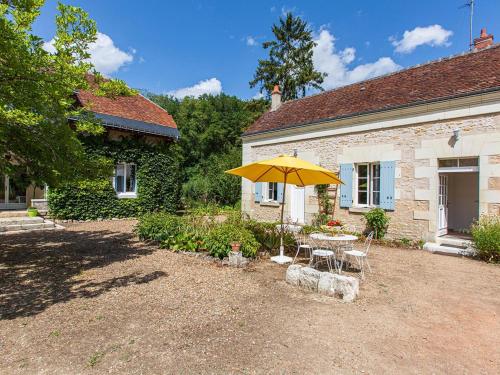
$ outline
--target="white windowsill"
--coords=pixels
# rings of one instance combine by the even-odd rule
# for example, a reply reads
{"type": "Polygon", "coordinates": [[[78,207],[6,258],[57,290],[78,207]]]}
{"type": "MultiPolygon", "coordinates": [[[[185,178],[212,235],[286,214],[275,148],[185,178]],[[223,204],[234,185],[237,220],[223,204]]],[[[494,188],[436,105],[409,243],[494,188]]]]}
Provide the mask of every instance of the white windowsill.
{"type": "Polygon", "coordinates": [[[262,206],[279,207],[280,205],[280,203],[276,201],[263,201],[259,204],[262,206]]]}
{"type": "Polygon", "coordinates": [[[349,208],[349,212],[358,213],[364,213],[368,212],[374,208],[377,208],[377,206],[353,206],[349,208]]]}
{"type": "Polygon", "coordinates": [[[117,193],[117,197],[120,199],[133,198],[137,198],[137,193],[117,193]]]}

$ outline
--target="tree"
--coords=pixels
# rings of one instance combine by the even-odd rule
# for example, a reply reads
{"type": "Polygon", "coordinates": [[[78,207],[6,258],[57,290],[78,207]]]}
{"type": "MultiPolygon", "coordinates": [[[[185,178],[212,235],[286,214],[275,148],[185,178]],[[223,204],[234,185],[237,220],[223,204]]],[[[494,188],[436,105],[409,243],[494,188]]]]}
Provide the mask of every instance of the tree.
{"type": "Polygon", "coordinates": [[[254,75],[254,79],[249,83],[251,88],[260,85],[260,92],[265,91],[269,97],[274,86],[279,84],[283,99],[288,100],[304,97],[307,89],[313,88],[322,90],[321,84],[326,75],[315,70],[312,62],[313,48],[316,45],[312,38],[312,33],[306,22],[299,17],[294,17],[291,13],[287,13],[285,18],[280,18],[278,25],[273,25],[272,30],[276,40],[263,42],[263,49],[269,49],[269,60],[259,60],[257,69],[254,75]]]}
{"type": "Polygon", "coordinates": [[[205,203],[211,202],[223,204],[234,204],[240,197],[240,180],[236,177],[224,174],[224,170],[236,167],[241,164],[241,136],[245,129],[263,113],[267,110],[269,103],[264,99],[244,101],[233,96],[222,94],[216,96],[204,95],[198,98],[188,97],[181,100],[168,96],[149,94],[149,98],[165,109],[174,117],[180,132],[179,145],[181,149],[184,187],[184,197],[190,201],[197,201],[205,203]]]}
{"type": "MultiPolygon", "coordinates": [[[[32,33],[32,24],[39,15],[45,0],[9,0],[0,2],[0,174],[18,175],[22,174],[28,180],[37,184],[47,183],[53,187],[61,182],[88,176],[97,176],[111,173],[108,165],[101,160],[91,159],[85,154],[84,149],[78,138],[78,134],[101,134],[104,128],[90,116],[85,116],[82,110],[75,107],[74,92],[81,89],[88,89],[87,75],[93,68],[89,60],[88,45],[96,40],[96,25],[83,10],[77,7],[58,4],[58,14],[56,18],[56,32],[53,46],[56,52],[50,53],[45,50],[43,40],[32,33]],[[67,120],[71,118],[80,118],[71,129],[67,120]]],[[[109,91],[116,92],[123,82],[105,84],[103,95],[109,91]]]]}

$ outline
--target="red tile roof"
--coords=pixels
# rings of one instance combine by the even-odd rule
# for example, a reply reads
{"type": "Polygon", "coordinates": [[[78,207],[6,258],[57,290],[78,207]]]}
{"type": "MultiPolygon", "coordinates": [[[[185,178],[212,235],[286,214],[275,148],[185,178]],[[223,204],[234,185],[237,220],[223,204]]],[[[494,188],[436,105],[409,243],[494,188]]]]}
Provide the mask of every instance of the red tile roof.
{"type": "Polygon", "coordinates": [[[325,120],[335,119],[431,101],[438,100],[490,90],[500,89],[500,43],[487,49],[456,56],[410,68],[388,75],[317,94],[304,98],[285,102],[275,111],[270,111],[264,114],[248,128],[244,135],[249,135],[269,131],[273,131],[325,120]]]}
{"type": "Polygon", "coordinates": [[[143,96],[139,94],[132,96],[124,96],[113,98],[104,97],[95,95],[91,90],[81,90],[76,94],[79,104],[85,107],[92,112],[115,116],[124,118],[168,127],[177,129],[177,126],[172,116],[165,110],[152,102],[143,96]]]}

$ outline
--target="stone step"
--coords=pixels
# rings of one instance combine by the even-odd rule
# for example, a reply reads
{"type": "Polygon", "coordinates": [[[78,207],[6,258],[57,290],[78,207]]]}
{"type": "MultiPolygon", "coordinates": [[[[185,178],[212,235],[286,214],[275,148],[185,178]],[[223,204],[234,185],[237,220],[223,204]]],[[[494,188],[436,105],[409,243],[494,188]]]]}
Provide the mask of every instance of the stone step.
{"type": "Polygon", "coordinates": [[[472,242],[471,240],[455,237],[442,236],[436,238],[436,243],[440,245],[454,247],[465,249],[469,248],[471,246],[472,242]]]}
{"type": "Polygon", "coordinates": [[[428,242],[424,244],[423,249],[430,252],[437,254],[447,255],[460,256],[470,256],[474,255],[474,250],[470,247],[465,248],[461,247],[445,245],[432,242],[428,242]]]}
{"type": "Polygon", "coordinates": [[[43,223],[43,218],[39,217],[29,217],[26,216],[22,217],[8,217],[0,218],[0,227],[2,226],[15,225],[34,224],[39,223],[43,223]]]}
{"type": "Polygon", "coordinates": [[[16,232],[33,231],[45,230],[60,229],[64,229],[64,227],[58,225],[53,222],[48,220],[44,220],[41,218],[28,218],[31,219],[42,219],[38,220],[25,221],[19,224],[14,224],[0,225],[0,233],[9,233],[16,232]]]}
{"type": "Polygon", "coordinates": [[[0,218],[4,218],[21,217],[26,217],[27,215],[27,211],[25,210],[1,210],[0,213],[0,218]]]}

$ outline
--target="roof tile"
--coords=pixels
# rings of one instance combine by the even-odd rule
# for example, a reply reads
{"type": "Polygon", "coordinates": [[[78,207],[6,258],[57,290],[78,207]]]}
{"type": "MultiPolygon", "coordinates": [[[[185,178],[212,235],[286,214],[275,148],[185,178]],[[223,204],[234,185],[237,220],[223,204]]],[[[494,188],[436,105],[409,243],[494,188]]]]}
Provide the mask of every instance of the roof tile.
{"type": "Polygon", "coordinates": [[[255,134],[268,131],[279,130],[324,120],[339,118],[415,104],[422,102],[449,98],[458,95],[479,92],[491,89],[500,89],[500,43],[489,48],[432,62],[403,70],[398,72],[303,98],[286,102],[281,105],[278,110],[266,112],[246,130],[245,135],[255,134]]]}

